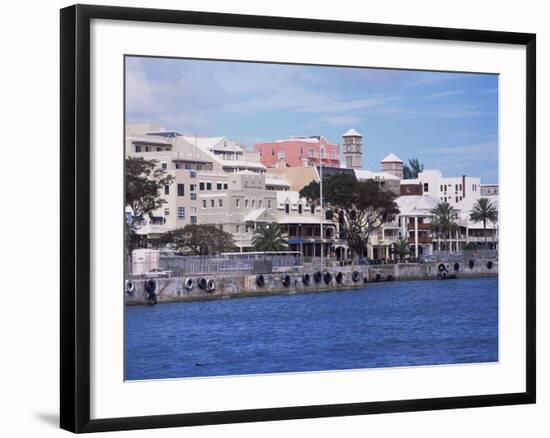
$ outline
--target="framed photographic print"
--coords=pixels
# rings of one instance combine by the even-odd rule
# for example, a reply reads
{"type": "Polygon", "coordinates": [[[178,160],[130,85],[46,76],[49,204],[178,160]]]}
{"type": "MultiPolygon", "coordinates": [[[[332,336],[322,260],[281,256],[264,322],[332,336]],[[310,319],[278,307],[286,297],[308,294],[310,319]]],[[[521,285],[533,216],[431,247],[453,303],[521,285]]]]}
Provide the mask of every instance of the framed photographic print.
{"type": "Polygon", "coordinates": [[[61,10],[61,427],[73,433],[535,403],[535,34],[165,10],[76,5],[61,10]]]}

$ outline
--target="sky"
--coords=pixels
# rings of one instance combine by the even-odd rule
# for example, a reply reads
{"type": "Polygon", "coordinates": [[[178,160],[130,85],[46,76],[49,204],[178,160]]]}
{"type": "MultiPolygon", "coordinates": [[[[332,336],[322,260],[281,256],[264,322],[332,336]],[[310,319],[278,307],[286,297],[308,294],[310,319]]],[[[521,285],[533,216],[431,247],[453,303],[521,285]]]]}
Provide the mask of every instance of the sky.
{"type": "Polygon", "coordinates": [[[392,152],[406,162],[411,158],[417,158],[424,163],[426,169],[438,169],[446,176],[480,176],[483,183],[498,183],[498,75],[461,73],[322,66],[136,57],[126,57],[126,123],[160,123],[165,129],[176,130],[187,135],[224,136],[247,145],[295,136],[323,135],[329,142],[342,144],[342,134],[352,127],[363,135],[363,168],[379,171],[379,161],[392,152]]]}

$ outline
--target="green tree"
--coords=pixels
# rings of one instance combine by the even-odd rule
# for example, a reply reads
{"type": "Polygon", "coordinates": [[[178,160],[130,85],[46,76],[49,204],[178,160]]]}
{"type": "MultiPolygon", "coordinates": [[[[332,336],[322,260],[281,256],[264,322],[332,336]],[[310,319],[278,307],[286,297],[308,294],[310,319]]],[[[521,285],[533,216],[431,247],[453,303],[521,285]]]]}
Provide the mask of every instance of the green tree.
{"type": "Polygon", "coordinates": [[[126,246],[129,253],[134,248],[144,244],[145,239],[141,238],[137,233],[140,221],[146,216],[152,216],[153,211],[161,207],[166,201],[160,197],[160,191],[167,185],[172,184],[173,178],[158,167],[158,161],[154,160],[146,160],[141,157],[129,157],[125,159],[125,205],[132,209],[132,215],[130,220],[126,222],[126,246]]]}
{"type": "MultiPolygon", "coordinates": [[[[362,254],[367,247],[371,234],[386,222],[392,221],[399,212],[398,206],[395,202],[395,195],[389,191],[383,191],[375,181],[370,180],[358,182],[352,175],[335,175],[323,181],[323,204],[331,209],[338,212],[340,223],[340,229],[352,252],[353,256],[362,254]]],[[[310,203],[319,204],[319,182],[312,182],[300,191],[300,196],[306,198],[310,203]]]]}
{"type": "Polygon", "coordinates": [[[167,246],[177,251],[185,252],[189,252],[195,255],[215,255],[224,252],[232,252],[238,249],[234,243],[233,236],[214,225],[206,224],[191,224],[181,228],[171,231],[162,234],[156,242],[157,246],[167,246]]]}
{"type": "Polygon", "coordinates": [[[275,223],[273,224],[267,224],[259,226],[254,234],[252,242],[255,251],[283,251],[288,250],[288,242],[284,233],[280,225],[275,223]]]}
{"type": "Polygon", "coordinates": [[[160,195],[160,191],[167,185],[173,184],[173,177],[158,167],[158,160],[146,160],[141,157],[128,157],[125,161],[125,202],[132,210],[133,215],[132,220],[133,224],[140,220],[146,216],[152,216],[153,212],[167,202],[160,195]]]}
{"type": "Polygon", "coordinates": [[[411,158],[413,159],[409,159],[409,164],[404,164],[403,171],[403,179],[412,179],[417,178],[419,173],[423,172],[424,168],[424,164],[416,158],[411,158]]]}
{"type": "Polygon", "coordinates": [[[448,247],[448,240],[453,232],[459,228],[456,222],[458,218],[458,211],[447,202],[439,202],[435,208],[431,210],[432,217],[431,226],[432,230],[436,232],[440,238],[443,234],[446,243],[446,247],[448,247]]]}
{"type": "Polygon", "coordinates": [[[409,243],[407,239],[399,239],[399,241],[394,243],[393,242],[392,248],[393,252],[399,256],[399,260],[402,261],[405,257],[406,256],[410,254],[410,247],[409,243]]]}
{"type": "Polygon", "coordinates": [[[488,248],[487,233],[486,227],[488,222],[496,223],[498,219],[498,210],[488,198],[481,198],[476,201],[470,213],[470,219],[476,223],[481,222],[483,223],[485,246],[486,250],[488,248]]]}

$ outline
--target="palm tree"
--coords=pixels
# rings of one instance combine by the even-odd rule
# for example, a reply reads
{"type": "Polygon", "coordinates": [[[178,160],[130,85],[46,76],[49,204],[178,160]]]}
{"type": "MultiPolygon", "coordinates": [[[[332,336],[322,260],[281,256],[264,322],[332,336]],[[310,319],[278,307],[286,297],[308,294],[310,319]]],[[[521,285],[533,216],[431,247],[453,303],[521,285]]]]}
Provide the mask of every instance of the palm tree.
{"type": "Polygon", "coordinates": [[[399,241],[394,243],[393,246],[393,252],[399,256],[399,260],[402,261],[404,257],[410,253],[409,242],[405,239],[399,239],[399,241]]]}
{"type": "Polygon", "coordinates": [[[273,223],[275,224],[270,224],[262,225],[257,229],[252,241],[254,249],[257,251],[284,251],[288,249],[288,243],[280,225],[273,223]]]}
{"type": "Polygon", "coordinates": [[[416,158],[411,158],[413,159],[409,159],[409,164],[404,164],[403,173],[404,171],[404,179],[412,179],[417,178],[419,173],[423,172],[424,168],[424,164],[421,162],[416,158]]]}
{"type": "Polygon", "coordinates": [[[447,202],[441,202],[430,212],[433,216],[431,224],[432,229],[440,235],[438,236],[444,235],[446,246],[448,247],[447,243],[450,236],[457,228],[456,220],[458,219],[458,211],[447,202]]]}
{"type": "Polygon", "coordinates": [[[482,222],[483,224],[485,245],[485,249],[489,248],[488,247],[486,227],[488,222],[496,223],[498,219],[498,210],[488,198],[481,198],[476,201],[470,213],[470,219],[475,223],[482,222]]]}

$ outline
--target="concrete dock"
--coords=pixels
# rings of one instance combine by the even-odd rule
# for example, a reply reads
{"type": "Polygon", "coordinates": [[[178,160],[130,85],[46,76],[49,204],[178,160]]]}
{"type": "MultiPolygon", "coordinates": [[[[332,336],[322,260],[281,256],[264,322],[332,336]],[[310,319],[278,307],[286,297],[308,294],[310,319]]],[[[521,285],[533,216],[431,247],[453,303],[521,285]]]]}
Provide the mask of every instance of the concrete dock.
{"type": "Polygon", "coordinates": [[[304,269],[266,274],[206,274],[167,278],[154,278],[150,279],[132,278],[125,280],[125,305],[137,305],[244,297],[302,293],[312,293],[363,288],[373,282],[413,280],[427,280],[450,281],[455,278],[472,278],[498,275],[498,262],[494,260],[478,260],[473,263],[412,263],[331,267],[322,270],[304,267],[304,269]]]}

